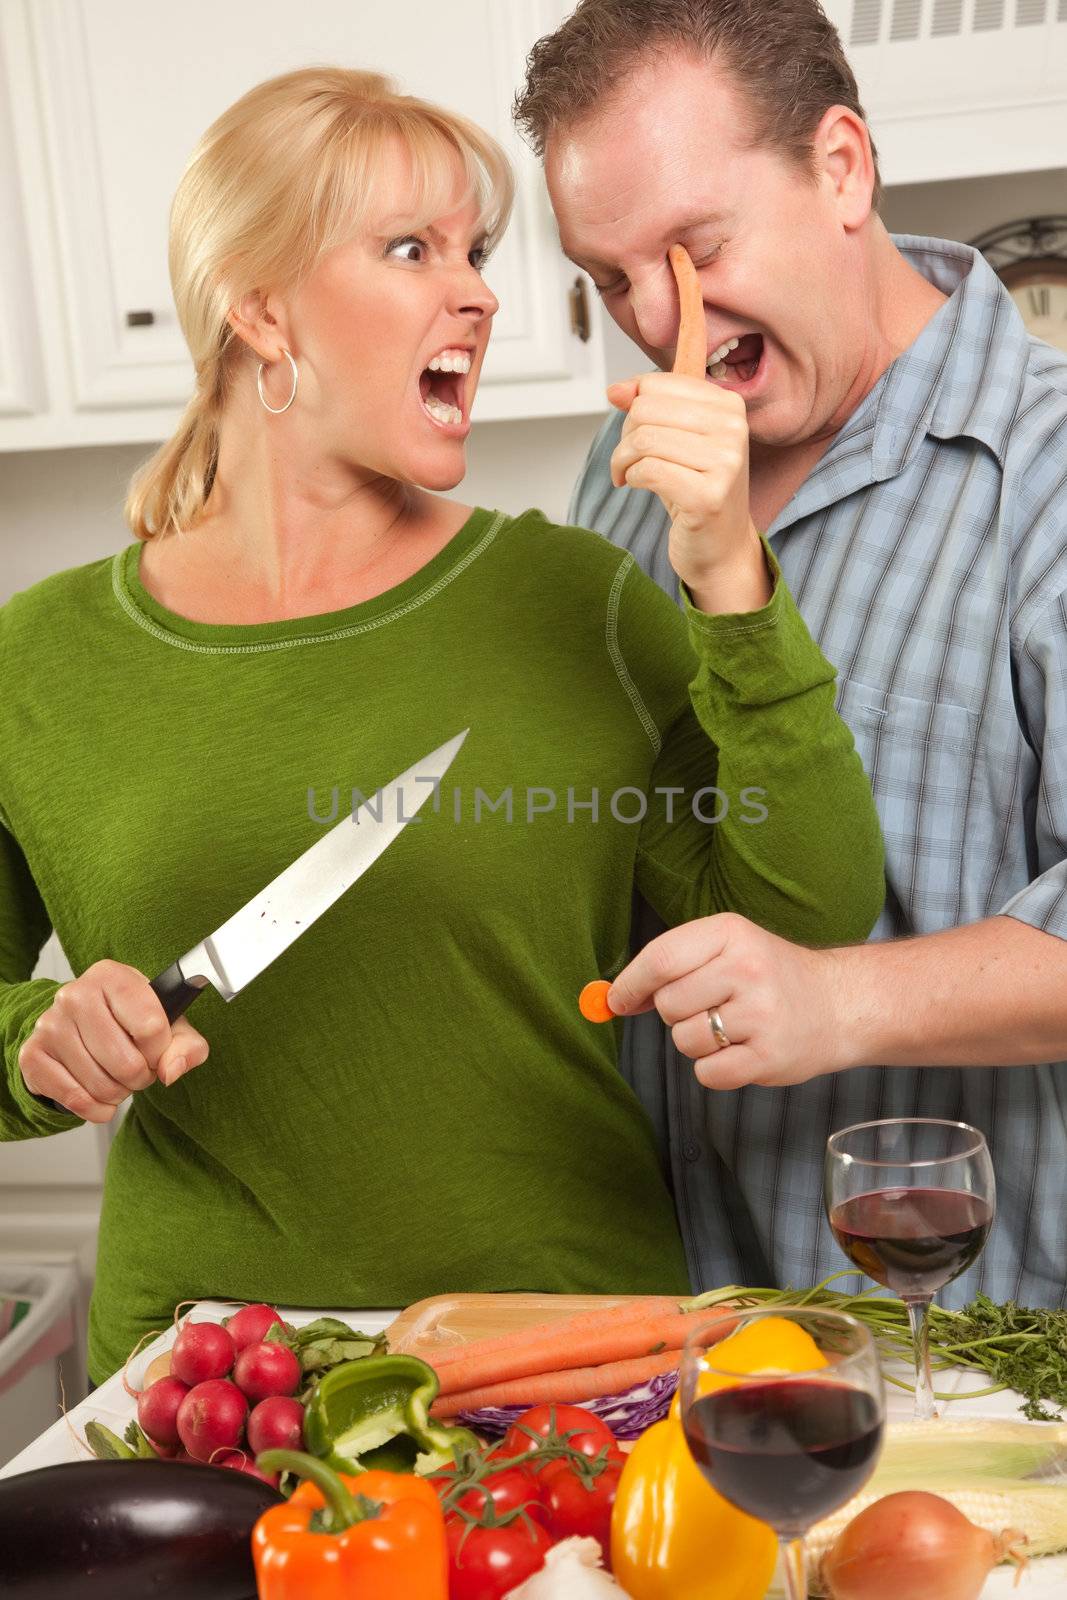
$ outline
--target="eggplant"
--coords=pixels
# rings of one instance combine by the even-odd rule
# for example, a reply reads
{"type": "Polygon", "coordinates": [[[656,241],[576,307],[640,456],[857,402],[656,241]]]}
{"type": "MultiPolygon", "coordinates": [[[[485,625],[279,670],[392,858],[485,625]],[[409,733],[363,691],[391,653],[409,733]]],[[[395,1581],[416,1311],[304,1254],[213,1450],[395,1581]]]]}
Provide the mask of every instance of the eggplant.
{"type": "Polygon", "coordinates": [[[0,1480],[0,1594],[13,1600],[217,1600],[255,1600],[256,1586],[250,1539],[259,1514],[285,1498],[269,1484],[239,1472],[183,1462],[138,1460],[76,1463],[51,1466],[0,1480]]]}

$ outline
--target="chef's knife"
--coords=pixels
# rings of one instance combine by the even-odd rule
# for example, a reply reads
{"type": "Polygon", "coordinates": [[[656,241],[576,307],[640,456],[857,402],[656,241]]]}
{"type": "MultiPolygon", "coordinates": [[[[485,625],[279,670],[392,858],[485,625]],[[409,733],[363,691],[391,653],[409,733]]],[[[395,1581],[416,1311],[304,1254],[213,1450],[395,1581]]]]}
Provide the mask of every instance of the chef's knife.
{"type": "Polygon", "coordinates": [[[150,982],[171,1023],[182,1015],[209,982],[227,1003],[291,945],[385,852],[438,786],[464,741],[469,728],[435,750],[350,812],[230,918],[150,982]]]}

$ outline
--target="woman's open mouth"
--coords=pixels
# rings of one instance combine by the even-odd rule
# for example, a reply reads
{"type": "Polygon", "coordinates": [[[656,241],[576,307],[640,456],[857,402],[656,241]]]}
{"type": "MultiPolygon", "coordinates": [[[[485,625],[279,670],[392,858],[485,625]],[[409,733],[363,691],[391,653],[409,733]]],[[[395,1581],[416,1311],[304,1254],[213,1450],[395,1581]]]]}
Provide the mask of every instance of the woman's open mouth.
{"type": "Polygon", "coordinates": [[[707,374],[709,378],[737,389],[743,388],[754,382],[764,363],[765,345],[763,335],[752,333],[730,339],[709,355],[707,366],[707,374]]]}
{"type": "Polygon", "coordinates": [[[459,347],[450,347],[438,353],[423,370],[419,379],[419,391],[423,409],[434,425],[455,436],[465,436],[470,427],[465,400],[466,380],[472,366],[472,351],[459,347]]]}

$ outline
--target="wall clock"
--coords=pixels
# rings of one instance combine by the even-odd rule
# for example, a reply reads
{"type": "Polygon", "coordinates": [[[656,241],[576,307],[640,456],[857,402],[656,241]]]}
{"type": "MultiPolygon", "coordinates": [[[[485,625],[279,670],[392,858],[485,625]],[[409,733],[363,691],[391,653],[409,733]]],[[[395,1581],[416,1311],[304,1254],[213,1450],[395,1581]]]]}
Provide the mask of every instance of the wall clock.
{"type": "Polygon", "coordinates": [[[1067,352],[1067,216],[1050,216],[1012,222],[991,230],[971,242],[984,254],[1007,287],[1031,334],[1067,352]]]}

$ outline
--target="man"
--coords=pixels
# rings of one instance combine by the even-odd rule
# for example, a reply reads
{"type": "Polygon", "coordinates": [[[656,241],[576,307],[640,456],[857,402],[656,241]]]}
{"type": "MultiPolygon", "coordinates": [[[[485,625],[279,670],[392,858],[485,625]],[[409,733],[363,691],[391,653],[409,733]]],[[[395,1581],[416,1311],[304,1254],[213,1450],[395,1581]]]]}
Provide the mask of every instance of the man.
{"type": "MultiPolygon", "coordinates": [[[[863,1120],[914,1115],[964,1120],[984,1130],[998,1182],[998,1218],[980,1263],[942,1297],[956,1305],[976,1290],[1041,1306],[1067,1304],[1067,357],[1029,339],[1008,295],[981,256],[957,243],[890,237],[877,215],[878,169],[853,77],[835,31],[812,0],[585,0],[559,30],[535,46],[516,118],[543,160],[565,253],[591,274],[613,318],[658,369],[671,368],[679,306],[666,251],[681,241],[696,262],[705,306],[710,382],[744,402],[748,426],[747,515],[766,534],[815,637],[839,672],[839,705],[871,777],[886,837],[888,898],[873,944],[818,952],[712,918],[664,933],[635,958],[611,991],[616,1010],[633,1015],[626,1048],[631,1079],[669,1143],[674,1186],[694,1280],[809,1284],[844,1266],[822,1214],[822,1161],[829,1132],[863,1120]]],[[[609,390],[617,410],[596,439],[572,506],[572,518],[623,545],[671,592],[669,505],[641,486],[648,458],[666,451],[671,473],[692,473],[686,449],[664,441],[644,417],[655,374],[609,390]]],[[[693,427],[693,460],[703,421],[675,411],[675,429],[693,427]]]]}

